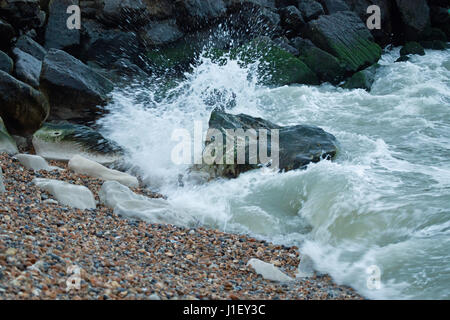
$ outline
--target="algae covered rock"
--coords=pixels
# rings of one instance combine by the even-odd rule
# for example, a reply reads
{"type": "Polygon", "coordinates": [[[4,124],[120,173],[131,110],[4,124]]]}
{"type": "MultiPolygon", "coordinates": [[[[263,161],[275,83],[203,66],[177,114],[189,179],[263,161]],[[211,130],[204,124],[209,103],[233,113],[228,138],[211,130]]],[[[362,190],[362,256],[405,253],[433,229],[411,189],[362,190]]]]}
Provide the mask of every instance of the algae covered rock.
{"type": "Polygon", "coordinates": [[[348,89],[363,89],[369,91],[370,91],[375,80],[376,71],[381,67],[378,63],[364,70],[360,71],[356,73],[344,83],[343,88],[348,89]]]}
{"type": "Polygon", "coordinates": [[[405,44],[400,51],[400,55],[403,55],[401,56],[412,54],[425,55],[425,52],[423,47],[419,43],[415,42],[409,42],[405,44]]]}

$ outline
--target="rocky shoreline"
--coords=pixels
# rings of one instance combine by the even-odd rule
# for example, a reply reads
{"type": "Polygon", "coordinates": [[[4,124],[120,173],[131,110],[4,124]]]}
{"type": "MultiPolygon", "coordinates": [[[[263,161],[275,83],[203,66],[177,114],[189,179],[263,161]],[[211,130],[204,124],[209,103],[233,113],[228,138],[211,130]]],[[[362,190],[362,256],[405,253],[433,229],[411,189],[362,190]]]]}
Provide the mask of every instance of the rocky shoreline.
{"type": "MultiPolygon", "coordinates": [[[[170,225],[153,224],[138,220],[120,217],[110,209],[102,205],[92,210],[71,209],[50,200],[52,196],[36,187],[31,181],[36,177],[62,180],[78,185],[87,186],[97,198],[103,181],[76,174],[67,169],[67,163],[51,161],[50,165],[62,167],[64,171],[39,171],[27,170],[15,158],[1,153],[0,160],[6,192],[0,196],[0,299],[236,299],[363,299],[352,288],[336,285],[328,275],[316,275],[284,283],[270,281],[257,274],[247,263],[252,257],[273,264],[290,277],[294,278],[300,261],[298,248],[279,246],[242,235],[230,234],[203,228],[183,228],[170,225]],[[69,268],[74,265],[80,268],[80,289],[66,292],[67,281],[71,275],[69,268]]],[[[143,189],[132,189],[137,193],[150,197],[159,197],[143,189]]]]}

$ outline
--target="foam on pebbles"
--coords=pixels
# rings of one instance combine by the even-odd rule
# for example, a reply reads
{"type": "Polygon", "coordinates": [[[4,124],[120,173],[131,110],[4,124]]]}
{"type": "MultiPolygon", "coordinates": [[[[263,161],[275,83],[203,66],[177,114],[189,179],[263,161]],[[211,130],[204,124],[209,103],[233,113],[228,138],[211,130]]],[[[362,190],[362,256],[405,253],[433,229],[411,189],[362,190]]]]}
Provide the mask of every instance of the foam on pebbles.
{"type": "Polygon", "coordinates": [[[37,171],[46,170],[44,171],[62,170],[58,167],[54,166],[50,166],[46,160],[40,156],[27,154],[18,154],[14,157],[27,169],[37,171]]]}
{"type": "Polygon", "coordinates": [[[273,264],[267,263],[258,259],[253,258],[252,257],[247,264],[247,266],[251,266],[255,271],[256,273],[261,275],[264,279],[277,282],[290,282],[294,280],[294,279],[290,277],[281,271],[275,266],[273,264]]]}
{"type": "Polygon", "coordinates": [[[50,179],[35,178],[33,182],[36,186],[52,194],[61,205],[69,206],[69,207],[83,210],[96,208],[96,203],[93,195],[91,191],[87,188],[83,186],[75,185],[67,183],[62,181],[50,179]]]}
{"type": "Polygon", "coordinates": [[[75,155],[69,162],[68,167],[76,173],[85,175],[107,181],[116,181],[126,186],[134,188],[138,187],[139,183],[137,178],[130,175],[116,170],[110,169],[96,162],[83,157],[79,155],[75,155]]]}

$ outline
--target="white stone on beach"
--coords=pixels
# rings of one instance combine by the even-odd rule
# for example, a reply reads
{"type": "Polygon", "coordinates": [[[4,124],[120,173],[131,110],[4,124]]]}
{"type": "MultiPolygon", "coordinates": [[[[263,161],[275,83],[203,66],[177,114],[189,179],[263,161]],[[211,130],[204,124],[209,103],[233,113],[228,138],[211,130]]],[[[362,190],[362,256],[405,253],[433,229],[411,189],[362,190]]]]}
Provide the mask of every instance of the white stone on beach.
{"type": "Polygon", "coordinates": [[[3,181],[3,174],[1,166],[0,169],[0,194],[5,193],[3,192],[7,192],[6,191],[3,181]]]}
{"type": "Polygon", "coordinates": [[[17,154],[15,157],[24,167],[30,170],[38,171],[42,170],[49,171],[57,170],[61,170],[62,169],[54,166],[50,166],[46,160],[40,156],[27,154],[17,154]]]}
{"type": "Polygon", "coordinates": [[[32,181],[36,186],[48,192],[53,195],[60,204],[66,206],[83,210],[88,209],[92,209],[96,208],[95,198],[92,193],[87,187],[76,185],[71,184],[61,181],[57,180],[36,178],[32,181]]]}
{"type": "Polygon", "coordinates": [[[302,255],[301,254],[300,263],[298,267],[298,271],[296,275],[296,278],[300,278],[311,277],[313,276],[315,271],[314,268],[314,263],[312,259],[307,255],[302,255]]]}
{"type": "Polygon", "coordinates": [[[115,181],[108,181],[103,184],[99,194],[100,202],[108,207],[112,208],[116,214],[132,218],[138,218],[153,223],[159,223],[163,224],[168,223],[176,223],[180,225],[187,225],[192,222],[192,218],[188,215],[184,214],[180,214],[171,206],[167,200],[160,198],[149,198],[135,193],[125,186],[115,181]]]}
{"type": "Polygon", "coordinates": [[[250,266],[254,269],[256,273],[261,275],[264,279],[277,282],[289,282],[294,280],[294,279],[290,277],[273,265],[269,263],[267,263],[258,259],[253,258],[248,261],[247,266],[250,266]]]}
{"type": "Polygon", "coordinates": [[[110,169],[96,162],[83,157],[79,155],[75,155],[77,156],[72,157],[68,164],[69,168],[76,173],[86,175],[95,178],[101,179],[107,181],[116,181],[124,185],[131,187],[138,187],[139,183],[137,178],[130,175],[116,170],[110,169]]]}

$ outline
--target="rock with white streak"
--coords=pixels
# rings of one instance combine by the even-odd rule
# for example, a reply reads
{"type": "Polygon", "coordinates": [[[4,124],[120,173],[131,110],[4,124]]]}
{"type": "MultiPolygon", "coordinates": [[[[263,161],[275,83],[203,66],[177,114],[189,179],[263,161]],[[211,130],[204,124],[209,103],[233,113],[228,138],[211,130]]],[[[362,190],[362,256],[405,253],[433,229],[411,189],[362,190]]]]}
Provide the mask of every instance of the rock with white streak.
{"type": "Polygon", "coordinates": [[[96,162],[83,157],[79,155],[75,155],[69,162],[68,165],[70,169],[76,173],[86,175],[95,178],[101,179],[107,181],[116,181],[126,186],[131,187],[138,187],[139,183],[137,178],[130,175],[116,170],[110,169],[96,162]]]}
{"type": "Polygon", "coordinates": [[[252,257],[247,264],[247,266],[251,266],[255,271],[257,274],[261,275],[264,279],[277,282],[289,282],[295,280],[281,271],[276,267],[273,264],[267,263],[258,259],[253,258],[252,257]]]}
{"type": "Polygon", "coordinates": [[[53,195],[58,202],[62,205],[83,210],[96,208],[96,204],[93,193],[87,188],[83,186],[75,185],[64,182],[63,181],[47,179],[35,178],[33,181],[34,184],[41,189],[46,191],[53,195]]]}
{"type": "Polygon", "coordinates": [[[61,170],[61,168],[54,166],[50,166],[46,160],[40,156],[27,154],[17,154],[15,157],[26,169],[31,170],[38,171],[43,170],[48,171],[61,170]]]}

